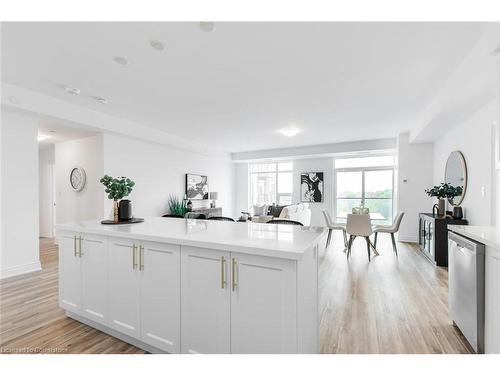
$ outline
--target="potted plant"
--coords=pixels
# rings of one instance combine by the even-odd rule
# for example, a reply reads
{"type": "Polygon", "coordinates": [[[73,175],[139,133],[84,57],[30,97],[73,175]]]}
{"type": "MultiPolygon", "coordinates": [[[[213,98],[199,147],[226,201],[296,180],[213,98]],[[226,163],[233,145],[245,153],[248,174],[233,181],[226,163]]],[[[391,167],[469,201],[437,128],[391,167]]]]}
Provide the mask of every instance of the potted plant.
{"type": "Polygon", "coordinates": [[[113,199],[113,219],[115,222],[119,222],[119,208],[118,201],[129,195],[132,191],[135,184],[133,181],[126,177],[122,177],[114,178],[108,175],[104,175],[100,181],[105,187],[105,191],[109,199],[113,199]]]}
{"type": "Polygon", "coordinates": [[[438,209],[438,215],[443,216],[445,215],[445,198],[453,198],[462,194],[463,190],[462,186],[454,186],[447,183],[441,183],[441,184],[425,190],[426,194],[431,197],[438,197],[438,203],[437,205],[438,209]]]}
{"type": "Polygon", "coordinates": [[[170,195],[168,199],[168,203],[169,211],[171,215],[175,215],[183,217],[185,216],[186,212],[188,212],[187,204],[185,199],[183,200],[179,199],[177,196],[171,195],[170,195]]]}

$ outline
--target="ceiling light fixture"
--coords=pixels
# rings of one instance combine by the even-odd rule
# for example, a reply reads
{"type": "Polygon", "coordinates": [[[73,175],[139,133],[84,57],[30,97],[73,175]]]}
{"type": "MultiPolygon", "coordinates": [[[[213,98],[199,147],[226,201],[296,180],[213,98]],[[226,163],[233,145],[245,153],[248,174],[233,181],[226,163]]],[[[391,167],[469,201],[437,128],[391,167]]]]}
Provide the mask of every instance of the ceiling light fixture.
{"type": "Polygon", "coordinates": [[[159,51],[163,51],[164,49],[164,44],[161,42],[157,40],[152,40],[150,43],[151,47],[155,50],[159,51]]]}
{"type": "Polygon", "coordinates": [[[104,99],[106,98],[96,96],[96,97],[93,98],[98,102],[102,104],[106,104],[108,103],[107,99],[104,99]]]}
{"type": "Polygon", "coordinates": [[[113,60],[117,63],[121,65],[126,65],[128,64],[128,60],[125,58],[121,56],[117,56],[113,57],[113,60]]]}
{"type": "Polygon", "coordinates": [[[48,135],[38,134],[37,138],[38,142],[40,142],[49,138],[51,138],[48,135]]]}
{"type": "Polygon", "coordinates": [[[203,31],[207,32],[211,32],[215,30],[215,23],[213,22],[199,22],[199,26],[203,31]]]}
{"type": "Polygon", "coordinates": [[[292,137],[296,135],[302,131],[298,128],[294,126],[288,126],[290,127],[283,128],[278,130],[279,133],[288,137],[292,137]]]}
{"type": "Polygon", "coordinates": [[[64,86],[64,90],[69,94],[74,95],[79,95],[81,91],[77,88],[64,86]]]}

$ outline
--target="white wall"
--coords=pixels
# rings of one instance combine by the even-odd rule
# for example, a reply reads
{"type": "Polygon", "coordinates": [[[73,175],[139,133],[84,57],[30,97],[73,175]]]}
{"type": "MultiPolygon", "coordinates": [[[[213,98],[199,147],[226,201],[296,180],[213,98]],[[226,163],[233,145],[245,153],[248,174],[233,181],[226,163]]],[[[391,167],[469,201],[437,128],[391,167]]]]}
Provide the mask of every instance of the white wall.
{"type": "Polygon", "coordinates": [[[248,163],[235,163],[235,184],[234,182],[235,189],[235,210],[234,216],[239,217],[242,211],[248,211],[249,209],[248,204],[249,200],[249,196],[248,169],[248,163]]]}
{"type": "Polygon", "coordinates": [[[101,219],[103,214],[104,206],[103,198],[104,194],[103,188],[99,181],[103,174],[103,142],[102,135],[90,137],[57,143],[55,147],[56,203],[56,223],[64,223],[85,220],[90,220],[101,219]],[[72,190],[69,182],[69,176],[71,169],[76,166],[84,167],[86,174],[86,186],[82,191],[76,192],[72,190]]]}
{"type": "Polygon", "coordinates": [[[54,185],[54,168],[55,152],[54,145],[48,145],[48,146],[39,150],[39,233],[40,237],[53,237],[53,221],[54,185]]]}
{"type": "Polygon", "coordinates": [[[431,212],[434,201],[425,194],[425,189],[433,185],[433,143],[417,143],[409,144],[409,134],[405,133],[398,136],[398,163],[397,174],[398,200],[397,204],[398,210],[405,213],[398,235],[398,240],[409,242],[418,242],[418,232],[419,228],[418,215],[421,212],[431,212]]]}
{"type": "Polygon", "coordinates": [[[2,258],[3,260],[3,235],[2,237],[3,229],[3,177],[4,179],[2,166],[3,164],[3,116],[0,117],[0,280],[3,274],[2,267],[3,263],[2,258]]]}
{"type": "Polygon", "coordinates": [[[493,170],[493,157],[492,152],[493,148],[492,123],[498,120],[498,104],[496,100],[489,102],[469,117],[465,119],[434,142],[434,184],[444,182],[444,174],[447,158],[452,151],[459,150],[464,154],[468,170],[468,184],[466,194],[462,206],[470,225],[493,225],[495,220],[495,213],[493,208],[495,189],[495,182],[493,170]],[[483,187],[485,192],[484,197],[482,193],[483,187]]]}
{"type": "Polygon", "coordinates": [[[243,161],[269,159],[271,160],[286,159],[300,159],[304,157],[309,158],[309,157],[320,158],[330,157],[340,154],[371,151],[371,152],[384,153],[391,152],[396,146],[396,138],[389,138],[385,139],[372,139],[359,141],[335,143],[304,146],[272,149],[232,153],[232,160],[237,161],[243,161]]]}
{"type": "MultiPolygon", "coordinates": [[[[223,208],[223,215],[234,216],[235,212],[234,192],[235,168],[233,163],[177,149],[170,147],[112,134],[104,134],[104,173],[114,176],[125,176],[131,178],[136,184],[134,190],[128,198],[132,201],[134,215],[138,217],[149,216],[160,216],[168,211],[167,200],[170,194],[176,195],[181,199],[185,193],[185,173],[208,175],[209,190],[218,192],[217,206],[223,208]]],[[[111,200],[105,199],[105,214],[109,215],[112,205],[111,200]]],[[[194,206],[204,206],[209,205],[209,201],[193,201],[194,206]]]]}
{"type": "MultiPolygon", "coordinates": [[[[493,225],[500,226],[500,170],[494,170],[493,175],[495,185],[494,190],[494,202],[495,204],[493,225]]],[[[500,126],[500,58],[497,57],[496,61],[497,73],[496,81],[497,83],[497,90],[496,105],[497,117],[495,126],[500,126]]],[[[497,40],[500,41],[500,25],[497,30],[497,40]]],[[[495,168],[494,162],[492,167],[495,168]]]]}
{"type": "Polygon", "coordinates": [[[1,234],[0,279],[24,273],[40,270],[38,238],[39,234],[38,223],[38,161],[37,124],[32,118],[2,110],[1,119],[1,219],[1,234]]]}

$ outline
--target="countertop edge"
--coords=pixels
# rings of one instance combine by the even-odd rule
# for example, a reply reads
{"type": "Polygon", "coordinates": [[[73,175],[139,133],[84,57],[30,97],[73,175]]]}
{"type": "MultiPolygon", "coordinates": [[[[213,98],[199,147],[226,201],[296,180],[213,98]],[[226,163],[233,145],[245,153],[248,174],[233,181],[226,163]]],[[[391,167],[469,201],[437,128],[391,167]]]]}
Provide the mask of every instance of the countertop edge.
{"type": "Polygon", "coordinates": [[[487,238],[481,236],[475,233],[472,233],[466,230],[471,228],[467,225],[448,225],[448,230],[455,233],[459,234],[465,237],[473,239],[475,241],[483,244],[500,250],[500,243],[491,240],[487,238]]]}
{"type": "Polygon", "coordinates": [[[112,232],[101,230],[94,228],[85,228],[75,223],[67,224],[56,224],[55,228],[59,231],[64,231],[81,232],[90,234],[116,238],[122,238],[133,239],[161,243],[167,243],[176,245],[196,247],[205,247],[211,249],[223,251],[232,251],[245,254],[264,256],[282,259],[299,260],[323,239],[326,235],[326,231],[319,235],[312,241],[301,251],[292,251],[268,249],[259,247],[245,246],[232,243],[220,242],[210,242],[198,240],[181,239],[173,237],[160,236],[145,234],[135,234],[112,232]]]}

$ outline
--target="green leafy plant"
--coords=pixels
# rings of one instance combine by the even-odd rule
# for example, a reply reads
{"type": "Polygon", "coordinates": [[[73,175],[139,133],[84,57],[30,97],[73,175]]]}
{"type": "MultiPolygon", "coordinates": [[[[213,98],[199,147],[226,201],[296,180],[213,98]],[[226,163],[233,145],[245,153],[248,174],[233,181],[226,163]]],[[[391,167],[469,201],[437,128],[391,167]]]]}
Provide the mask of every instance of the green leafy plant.
{"type": "Polygon", "coordinates": [[[425,190],[426,194],[431,197],[444,198],[452,198],[458,196],[460,196],[463,192],[463,187],[459,186],[454,186],[447,183],[441,183],[441,184],[425,190]]]}
{"type": "Polygon", "coordinates": [[[180,199],[176,196],[174,195],[170,195],[168,199],[168,205],[170,213],[170,214],[174,215],[178,215],[184,217],[184,216],[188,210],[187,209],[187,202],[184,200],[180,199]]]}
{"type": "Polygon", "coordinates": [[[105,186],[105,191],[109,199],[116,201],[120,200],[129,195],[132,191],[135,184],[133,181],[126,177],[122,177],[114,178],[108,175],[104,175],[99,181],[105,186]]]}

